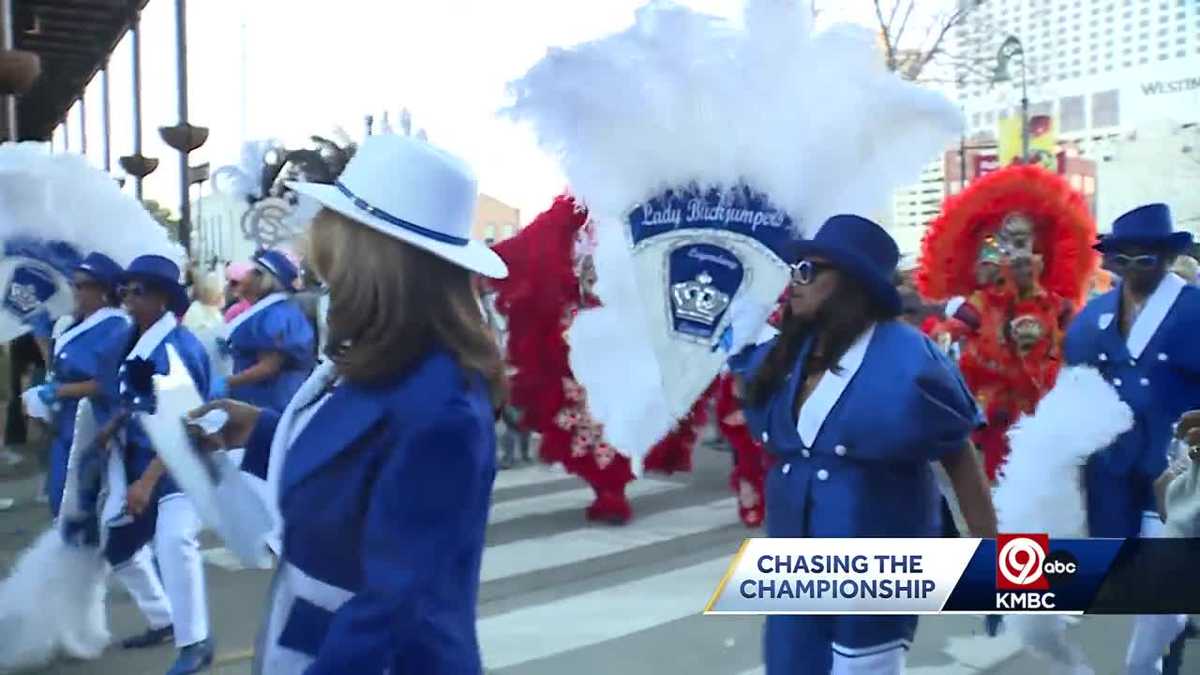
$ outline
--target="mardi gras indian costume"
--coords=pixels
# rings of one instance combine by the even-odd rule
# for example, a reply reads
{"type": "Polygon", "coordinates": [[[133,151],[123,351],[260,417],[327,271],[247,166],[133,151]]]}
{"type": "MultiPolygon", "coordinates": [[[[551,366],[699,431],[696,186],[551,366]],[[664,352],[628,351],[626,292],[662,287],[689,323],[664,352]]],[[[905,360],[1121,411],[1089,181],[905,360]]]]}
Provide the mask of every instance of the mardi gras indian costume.
{"type": "Polygon", "coordinates": [[[1015,166],[987,175],[946,201],[942,214],[932,223],[924,239],[917,279],[921,293],[930,299],[948,300],[948,317],[930,330],[941,342],[961,341],[960,370],[987,416],[988,425],[973,437],[983,451],[988,477],[994,481],[1009,451],[1005,433],[1022,414],[1032,413],[1039,399],[1053,386],[1062,358],[1062,342],[1067,323],[1083,302],[1089,279],[1096,268],[1097,256],[1091,247],[1097,231],[1085,198],[1062,177],[1035,166],[1015,166]]]}
{"type": "MultiPolygon", "coordinates": [[[[506,359],[514,371],[510,379],[512,402],[521,412],[521,426],[541,434],[540,459],[548,463],[560,463],[571,473],[584,478],[597,495],[585,513],[589,519],[624,524],[633,514],[624,489],[634,478],[629,459],[606,439],[602,425],[591,415],[584,390],[571,371],[565,336],[578,314],[600,306],[592,291],[595,281],[587,213],[572,197],[562,196],[517,235],[494,246],[509,268],[509,278],[490,282],[497,292],[496,307],[507,319],[506,359]]],[[[648,451],[643,464],[647,471],[666,473],[691,470],[691,454],[715,398],[721,431],[737,452],[732,484],[739,498],[739,515],[748,526],[758,526],[763,519],[762,498],[763,460],[761,447],[748,435],[727,377],[709,387],[683,419],[648,451]]]]}
{"type": "MultiPolygon", "coordinates": [[[[595,300],[565,323],[560,311],[548,311],[544,317],[546,333],[566,333],[559,372],[570,372],[570,384],[562,392],[585,401],[589,419],[603,430],[604,457],[614,451],[633,476],[652,467],[659,442],[696,421],[697,405],[725,366],[729,326],[740,323],[757,333],[787,285],[794,241],[835,213],[883,208],[892,187],[916,175],[922,162],[959,131],[961,117],[945,98],[902,81],[886,71],[870,31],[843,25],[814,35],[807,3],[752,0],[746,4],[744,27],[661,1],[639,9],[634,26],[610,37],[550,53],[515,84],[511,116],[532,125],[542,145],[558,157],[594,234],[595,300]]],[[[557,268],[562,279],[548,282],[555,293],[574,293],[564,253],[557,268]]],[[[584,222],[583,214],[560,201],[558,217],[584,222]]],[[[557,392],[536,415],[561,409],[557,392]]]]}
{"type": "MultiPolygon", "coordinates": [[[[63,317],[68,330],[58,335],[55,346],[55,365],[64,364],[62,377],[89,370],[96,360],[88,357],[93,333],[110,323],[72,321],[71,273],[89,271],[88,262],[107,257],[112,265],[125,265],[142,252],[178,257],[182,251],[137,201],[121,192],[113,178],[90,167],[81,156],[50,155],[47,146],[29,143],[0,145],[0,239],[5,253],[0,262],[0,285],[4,297],[0,312],[0,340],[7,341],[25,332],[37,316],[63,317]]],[[[100,513],[105,480],[104,461],[90,443],[106,405],[116,396],[103,381],[98,394],[79,400],[73,430],[66,420],[63,440],[70,448],[58,520],[20,556],[0,586],[0,670],[37,666],[62,653],[75,658],[95,658],[109,641],[104,604],[107,567],[100,551],[108,529],[100,513]]],[[[121,312],[102,310],[106,318],[121,312]]],[[[102,276],[93,267],[91,277],[102,276]]]]}

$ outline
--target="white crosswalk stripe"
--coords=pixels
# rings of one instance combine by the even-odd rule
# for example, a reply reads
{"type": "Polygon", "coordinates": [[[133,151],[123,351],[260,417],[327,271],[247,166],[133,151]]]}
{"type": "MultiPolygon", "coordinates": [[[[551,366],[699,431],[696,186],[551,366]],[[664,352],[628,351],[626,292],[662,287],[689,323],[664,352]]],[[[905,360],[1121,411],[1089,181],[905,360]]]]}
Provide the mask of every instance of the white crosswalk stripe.
{"type": "Polygon", "coordinates": [[[507,544],[487,547],[484,554],[482,576],[484,582],[598,558],[638,547],[662,543],[678,538],[723,527],[736,522],[735,500],[728,498],[701,505],[669,510],[637,519],[623,528],[591,528],[572,530],[534,539],[526,539],[507,544]]]}
{"type": "Polygon", "coordinates": [[[700,613],[707,597],[693,593],[695,589],[714,587],[728,564],[728,559],[723,557],[699,564],[542,605],[525,608],[483,619],[478,624],[479,641],[487,668],[502,668],[613,639],[684,617],[700,613]],[[546,639],[547,626],[555,626],[553,640],[546,639]]]}
{"type": "Polygon", "coordinates": [[[545,482],[549,480],[569,478],[570,474],[559,465],[530,464],[525,466],[497,472],[493,490],[498,490],[525,486],[545,482]]]}
{"type": "MultiPolygon", "coordinates": [[[[534,515],[569,510],[581,510],[587,507],[594,497],[594,493],[590,488],[584,487],[564,491],[503,501],[493,504],[489,517],[489,524],[493,525],[534,515]]],[[[661,480],[649,479],[634,482],[627,488],[627,494],[630,499],[686,488],[682,484],[661,480]]]]}

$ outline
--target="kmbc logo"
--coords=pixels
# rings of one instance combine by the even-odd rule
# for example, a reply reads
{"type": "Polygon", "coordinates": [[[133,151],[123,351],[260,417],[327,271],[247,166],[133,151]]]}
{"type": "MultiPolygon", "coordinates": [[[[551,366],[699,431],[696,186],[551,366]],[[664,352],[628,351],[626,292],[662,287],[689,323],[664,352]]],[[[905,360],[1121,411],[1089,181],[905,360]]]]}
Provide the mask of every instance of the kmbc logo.
{"type": "Polygon", "coordinates": [[[996,585],[999,590],[1024,591],[1048,590],[1050,586],[1046,574],[1046,565],[1049,554],[1049,539],[1047,534],[999,534],[997,538],[996,585]]]}

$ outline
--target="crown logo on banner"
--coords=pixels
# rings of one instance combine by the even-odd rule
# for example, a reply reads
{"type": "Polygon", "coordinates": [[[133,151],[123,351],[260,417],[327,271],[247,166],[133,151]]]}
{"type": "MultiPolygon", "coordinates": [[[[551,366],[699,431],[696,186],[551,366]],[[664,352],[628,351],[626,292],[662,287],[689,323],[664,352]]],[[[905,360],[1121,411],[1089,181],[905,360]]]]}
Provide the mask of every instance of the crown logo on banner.
{"type": "Polygon", "coordinates": [[[711,326],[716,324],[717,320],[728,306],[731,300],[730,296],[713,285],[713,277],[706,272],[700,272],[695,279],[678,283],[673,285],[672,292],[676,313],[681,318],[711,326]]]}
{"type": "Polygon", "coordinates": [[[35,310],[39,306],[40,302],[36,289],[31,285],[17,283],[13,283],[10,288],[9,301],[20,311],[24,313],[29,313],[35,310]]]}

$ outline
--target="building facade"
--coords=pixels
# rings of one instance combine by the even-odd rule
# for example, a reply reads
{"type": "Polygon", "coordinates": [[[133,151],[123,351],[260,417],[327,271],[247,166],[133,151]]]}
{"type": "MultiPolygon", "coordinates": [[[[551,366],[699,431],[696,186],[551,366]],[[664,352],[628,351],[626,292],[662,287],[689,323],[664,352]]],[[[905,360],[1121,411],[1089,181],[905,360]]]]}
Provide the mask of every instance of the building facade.
{"type": "Polygon", "coordinates": [[[480,194],[474,223],[472,229],[472,237],[491,243],[502,240],[514,235],[520,228],[520,210],[508,205],[495,198],[485,194],[480,194]]]}
{"type": "Polygon", "coordinates": [[[956,72],[958,97],[966,113],[970,137],[987,141],[1003,118],[1021,114],[1022,68],[1019,56],[1009,64],[1010,81],[994,83],[989,77],[1002,41],[1013,35],[1021,41],[1026,60],[1024,71],[1031,114],[1053,116],[1060,145],[1071,158],[1087,158],[1096,164],[1094,185],[1081,174],[1078,187],[1091,190],[1099,225],[1103,232],[1119,212],[1148,201],[1165,201],[1173,207],[1179,225],[1200,232],[1200,193],[1194,188],[1200,176],[1200,0],[988,0],[977,5],[952,35],[955,52],[969,57],[956,72]]]}

